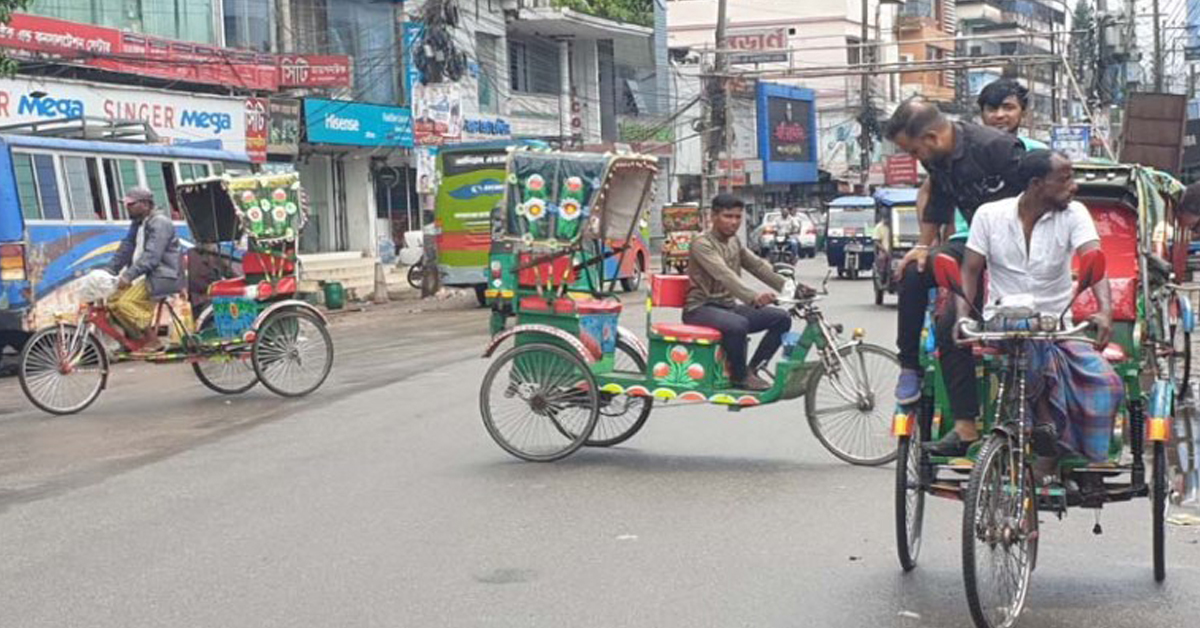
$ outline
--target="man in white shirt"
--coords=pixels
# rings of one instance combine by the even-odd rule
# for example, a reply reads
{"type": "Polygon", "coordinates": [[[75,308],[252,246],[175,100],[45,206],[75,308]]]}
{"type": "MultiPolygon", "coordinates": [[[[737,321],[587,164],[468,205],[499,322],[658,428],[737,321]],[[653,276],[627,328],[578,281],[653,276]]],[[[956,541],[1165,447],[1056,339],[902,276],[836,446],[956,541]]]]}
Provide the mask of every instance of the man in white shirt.
{"type": "MultiPolygon", "coordinates": [[[[1069,308],[1073,294],[1071,265],[1072,255],[1099,248],[1101,242],[1086,206],[1073,199],[1077,189],[1070,160],[1061,153],[1042,150],[1025,154],[1020,165],[1020,178],[1029,182],[1022,195],[982,205],[974,216],[962,270],[964,290],[968,301],[958,300],[959,318],[969,315],[967,302],[975,302],[985,264],[989,273],[983,318],[992,319],[998,304],[1031,299],[1037,313],[1057,317],[1069,308]]],[[[1111,292],[1106,278],[1092,287],[1100,310],[1090,318],[1097,330],[1094,346],[1078,342],[1035,342],[1031,348],[1028,394],[1038,420],[1033,439],[1040,457],[1039,473],[1050,474],[1056,467],[1055,459],[1060,451],[1074,452],[1096,462],[1107,460],[1108,448],[1116,412],[1125,394],[1119,377],[1097,349],[1105,346],[1112,334],[1111,292]]]]}

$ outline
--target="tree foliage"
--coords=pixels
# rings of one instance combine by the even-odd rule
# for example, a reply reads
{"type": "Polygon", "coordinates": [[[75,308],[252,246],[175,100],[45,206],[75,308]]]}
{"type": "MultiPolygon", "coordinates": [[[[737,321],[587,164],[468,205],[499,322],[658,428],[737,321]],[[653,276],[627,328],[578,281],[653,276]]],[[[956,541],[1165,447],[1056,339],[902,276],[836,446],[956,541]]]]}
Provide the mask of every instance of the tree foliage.
{"type": "Polygon", "coordinates": [[[1085,101],[1095,102],[1097,81],[1099,76],[1099,44],[1096,31],[1096,17],[1090,0],[1077,0],[1073,15],[1071,36],[1068,49],[1068,60],[1070,69],[1083,92],[1082,96],[1085,101]]]}
{"type": "MultiPolygon", "coordinates": [[[[12,12],[23,10],[32,4],[34,0],[0,0],[0,24],[8,24],[12,17],[12,12]]],[[[6,55],[4,51],[0,50],[0,75],[8,76],[16,72],[17,67],[17,63],[6,55]]]]}
{"type": "Polygon", "coordinates": [[[556,0],[556,6],[570,9],[603,18],[649,27],[653,26],[654,16],[654,0],[556,0]]]}

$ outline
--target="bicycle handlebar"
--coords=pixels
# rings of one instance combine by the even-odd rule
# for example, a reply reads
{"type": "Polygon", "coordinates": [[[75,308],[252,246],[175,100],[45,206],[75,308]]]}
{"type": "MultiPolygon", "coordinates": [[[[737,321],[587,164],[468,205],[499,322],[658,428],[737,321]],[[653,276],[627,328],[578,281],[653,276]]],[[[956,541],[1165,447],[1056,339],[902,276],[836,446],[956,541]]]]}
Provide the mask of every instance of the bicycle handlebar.
{"type": "Polygon", "coordinates": [[[956,335],[960,344],[980,341],[989,342],[1024,339],[1029,340],[1067,341],[1095,342],[1093,338],[1079,335],[1093,324],[1088,320],[1066,329],[1055,331],[1025,330],[995,331],[977,331],[971,328],[976,321],[969,319],[963,319],[956,326],[956,335]]]}

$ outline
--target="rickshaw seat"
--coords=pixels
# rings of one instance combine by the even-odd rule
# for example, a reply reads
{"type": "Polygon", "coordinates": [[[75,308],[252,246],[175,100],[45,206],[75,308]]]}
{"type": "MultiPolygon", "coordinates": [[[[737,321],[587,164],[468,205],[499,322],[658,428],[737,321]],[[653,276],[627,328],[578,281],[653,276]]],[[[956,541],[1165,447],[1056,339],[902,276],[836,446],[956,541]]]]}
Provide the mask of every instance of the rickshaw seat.
{"type": "Polygon", "coordinates": [[[676,339],[680,342],[693,343],[698,341],[719,342],[722,337],[721,332],[714,328],[685,324],[663,323],[656,323],[651,326],[651,332],[657,335],[676,339]]]}
{"type": "Polygon", "coordinates": [[[621,314],[623,307],[620,301],[588,299],[575,299],[567,297],[562,297],[551,300],[537,295],[529,295],[521,298],[519,304],[521,309],[527,311],[548,312],[552,311],[558,314],[621,314]]]}
{"type": "MultiPolygon", "coordinates": [[[[651,304],[656,307],[683,308],[686,304],[687,295],[690,288],[690,279],[684,275],[654,275],[651,279],[651,304]]],[[[721,332],[715,328],[675,323],[654,323],[650,329],[653,334],[666,337],[675,338],[679,341],[687,343],[699,341],[716,342],[721,340],[721,332]]]]}
{"type": "Polygon", "coordinates": [[[972,347],[972,353],[974,357],[993,356],[1001,355],[1005,352],[999,347],[990,345],[974,344],[972,347]]]}
{"type": "MultiPolygon", "coordinates": [[[[1139,218],[1136,210],[1118,202],[1110,201],[1094,201],[1088,203],[1088,208],[1095,224],[1106,259],[1106,274],[1111,288],[1114,321],[1136,322],[1137,316],[1138,278],[1139,274],[1138,235],[1139,218]]],[[[1081,320],[1098,311],[1094,295],[1089,291],[1079,296],[1072,309],[1075,320],[1081,320]]],[[[1077,270],[1078,260],[1077,255],[1072,262],[1073,272],[1077,270]]]]}
{"type": "Polygon", "coordinates": [[[242,263],[243,272],[248,275],[257,274],[273,274],[280,275],[293,274],[295,270],[294,260],[288,258],[261,252],[248,252],[243,256],[242,263]]]}
{"type": "MultiPolygon", "coordinates": [[[[255,299],[262,300],[283,295],[295,294],[297,287],[296,277],[292,276],[282,277],[275,285],[264,280],[253,286],[256,288],[255,299]]],[[[247,296],[249,286],[244,277],[233,278],[216,281],[209,285],[208,294],[214,297],[242,297],[247,296]]]]}

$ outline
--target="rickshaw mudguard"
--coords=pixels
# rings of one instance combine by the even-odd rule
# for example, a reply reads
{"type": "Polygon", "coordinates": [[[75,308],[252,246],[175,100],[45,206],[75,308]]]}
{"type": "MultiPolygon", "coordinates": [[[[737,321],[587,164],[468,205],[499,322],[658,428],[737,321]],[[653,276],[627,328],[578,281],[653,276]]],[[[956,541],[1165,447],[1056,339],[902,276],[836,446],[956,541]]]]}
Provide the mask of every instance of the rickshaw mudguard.
{"type": "Polygon", "coordinates": [[[623,341],[635,350],[644,363],[648,364],[649,360],[649,349],[637,334],[626,328],[618,326],[618,336],[619,340],[623,341]]]}
{"type": "Polygon", "coordinates": [[[507,340],[523,333],[548,336],[567,345],[589,366],[595,363],[597,359],[585,346],[580,339],[560,329],[546,325],[536,324],[526,324],[516,326],[493,337],[489,343],[482,357],[487,358],[491,357],[498,348],[507,340]]]}
{"type": "Polygon", "coordinates": [[[258,314],[253,324],[252,329],[257,330],[268,317],[275,312],[285,309],[297,309],[313,315],[324,325],[328,326],[328,319],[321,311],[314,306],[304,301],[292,299],[274,302],[258,314]]]}

